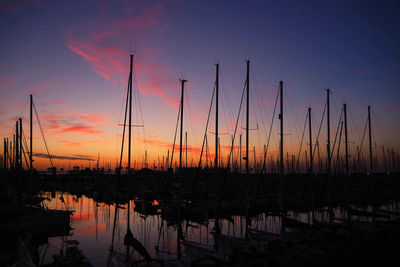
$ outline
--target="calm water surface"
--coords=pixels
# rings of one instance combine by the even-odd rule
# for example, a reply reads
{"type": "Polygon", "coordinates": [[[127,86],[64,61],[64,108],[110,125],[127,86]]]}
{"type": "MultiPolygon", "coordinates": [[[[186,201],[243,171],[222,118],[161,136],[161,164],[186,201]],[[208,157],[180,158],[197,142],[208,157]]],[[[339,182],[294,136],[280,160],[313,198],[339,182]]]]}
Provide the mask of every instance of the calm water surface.
{"type": "MultiPolygon", "coordinates": [[[[49,239],[49,244],[40,247],[40,257],[43,258],[43,263],[49,263],[53,261],[53,255],[58,254],[64,239],[80,241],[79,248],[94,266],[106,266],[112,242],[112,237],[115,209],[115,205],[107,205],[103,203],[98,203],[94,200],[85,196],[78,198],[67,193],[58,192],[53,199],[50,193],[44,194],[51,199],[44,202],[49,208],[74,210],[71,216],[71,235],[67,237],[55,237],[49,239]]],[[[164,259],[176,259],[177,241],[177,227],[169,224],[158,215],[151,215],[145,216],[135,210],[135,200],[130,200],[130,228],[135,238],[139,240],[153,258],[164,259]],[[159,246],[159,252],[154,248],[159,246]]],[[[209,220],[208,225],[191,222],[187,230],[183,222],[183,233],[187,240],[213,246],[213,237],[211,233],[214,228],[214,220],[209,220]]],[[[127,229],[128,204],[120,206],[117,213],[114,242],[114,250],[123,253],[127,252],[123,242],[127,229]]],[[[279,233],[281,229],[281,221],[279,217],[262,214],[251,220],[251,228],[275,233],[279,233]]],[[[234,216],[229,220],[220,220],[222,234],[238,237],[244,237],[245,221],[244,216],[234,216]]],[[[290,217],[306,222],[310,222],[311,214],[294,214],[289,212],[290,217]]],[[[336,216],[341,216],[340,210],[335,210],[336,216]]],[[[132,254],[137,259],[142,259],[138,255],[132,254]]],[[[319,214],[320,219],[324,219],[323,214],[319,214]]]]}

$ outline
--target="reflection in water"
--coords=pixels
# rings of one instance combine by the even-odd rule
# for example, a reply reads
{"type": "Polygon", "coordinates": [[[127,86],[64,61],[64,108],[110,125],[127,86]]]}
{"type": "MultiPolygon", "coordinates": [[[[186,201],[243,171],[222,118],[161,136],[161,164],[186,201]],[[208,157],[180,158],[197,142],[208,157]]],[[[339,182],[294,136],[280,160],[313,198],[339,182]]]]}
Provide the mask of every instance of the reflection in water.
{"type": "MultiPolygon", "coordinates": [[[[79,248],[94,266],[106,266],[113,243],[114,256],[122,261],[126,259],[127,249],[124,245],[124,238],[127,232],[128,220],[130,223],[130,230],[135,238],[141,243],[153,259],[166,260],[176,259],[181,249],[177,242],[178,228],[174,223],[168,222],[160,216],[157,200],[151,200],[148,206],[138,200],[131,200],[129,204],[119,205],[115,214],[115,205],[110,205],[99,203],[92,199],[84,196],[78,198],[67,193],[58,192],[51,198],[51,193],[45,194],[49,199],[47,203],[48,208],[73,210],[75,212],[71,216],[71,236],[67,239],[80,241],[79,248]],[[153,215],[144,215],[144,210],[153,215]],[[114,215],[116,218],[114,228],[114,215]]],[[[209,250],[218,245],[214,243],[214,219],[210,219],[203,224],[193,222],[182,221],[181,226],[182,236],[184,240],[185,248],[189,254],[190,248],[209,250]]],[[[285,229],[282,225],[282,217],[276,214],[272,216],[262,212],[248,222],[252,230],[258,230],[259,238],[274,239],[285,229]]],[[[217,240],[222,244],[231,242],[242,242],[246,236],[246,220],[244,216],[233,216],[227,219],[219,219],[221,233],[217,240]]],[[[309,225],[313,225],[313,218],[319,221],[325,222],[329,220],[329,214],[326,208],[313,214],[309,212],[303,213],[296,213],[292,211],[287,211],[286,218],[293,218],[292,222],[303,223],[309,225]]],[[[43,263],[49,263],[53,261],[52,255],[58,254],[65,239],[64,237],[49,238],[49,244],[40,248],[40,257],[43,258],[43,263]]],[[[333,218],[347,218],[359,221],[372,221],[372,218],[351,217],[343,210],[336,208],[333,212],[333,218]]],[[[143,259],[139,253],[130,248],[131,259],[138,260],[143,259]]],[[[229,255],[218,255],[223,258],[229,255]]],[[[370,211],[371,207],[364,210],[370,211]]],[[[391,210],[389,206],[385,209],[391,210]]]]}
{"type": "MultiPolygon", "coordinates": [[[[103,203],[98,203],[92,199],[84,196],[78,198],[67,193],[56,193],[55,197],[51,198],[51,194],[46,194],[51,199],[46,203],[49,208],[74,210],[71,218],[72,236],[68,238],[80,241],[79,247],[92,264],[96,266],[106,266],[107,260],[112,242],[112,236],[114,220],[115,205],[107,205],[103,203]],[[63,197],[65,204],[59,199],[63,197]]],[[[135,208],[135,200],[130,200],[130,228],[134,237],[142,243],[152,258],[163,259],[175,259],[177,251],[177,227],[163,220],[159,214],[146,216],[136,211],[141,209],[135,208]]],[[[210,220],[206,225],[192,222],[183,224],[184,235],[186,240],[210,246],[214,244],[212,233],[214,229],[214,220],[210,220]]],[[[119,206],[115,226],[114,251],[125,254],[124,237],[126,233],[128,217],[127,204],[119,206]]],[[[244,216],[234,216],[230,219],[220,220],[222,234],[244,238],[246,222],[244,216]]],[[[274,233],[280,233],[280,218],[275,216],[267,216],[264,214],[252,219],[252,229],[265,230],[274,233]]],[[[52,255],[59,253],[63,241],[63,237],[49,238],[49,244],[41,248],[41,254],[44,263],[52,263],[52,255]]],[[[132,257],[140,259],[139,254],[132,257]]],[[[156,199],[152,204],[158,204],[156,199]]]]}

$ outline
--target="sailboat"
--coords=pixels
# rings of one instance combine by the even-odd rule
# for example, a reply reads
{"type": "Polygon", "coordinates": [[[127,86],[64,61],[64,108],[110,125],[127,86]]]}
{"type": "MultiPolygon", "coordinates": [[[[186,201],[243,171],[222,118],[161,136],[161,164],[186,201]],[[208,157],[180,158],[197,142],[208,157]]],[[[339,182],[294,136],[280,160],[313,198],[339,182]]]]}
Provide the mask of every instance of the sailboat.
{"type": "MultiPolygon", "coordinates": [[[[135,251],[138,252],[145,261],[150,261],[151,259],[150,255],[141,243],[134,237],[132,232],[130,228],[130,201],[128,197],[127,218],[127,230],[124,239],[124,244],[126,247],[126,254],[119,252],[114,250],[114,239],[116,223],[118,211],[118,203],[116,203],[114,219],[113,231],[112,236],[112,242],[108,259],[107,266],[131,266],[135,259],[132,258],[132,255],[135,251]],[[133,249],[132,253],[130,250],[131,246],[133,249]]],[[[130,56],[130,72],[129,77],[125,111],[125,115],[123,127],[123,137],[122,142],[120,162],[119,169],[119,174],[121,174],[122,168],[122,163],[125,133],[126,119],[128,114],[129,125],[128,123],[128,175],[130,178],[132,173],[131,166],[131,157],[132,135],[132,83],[133,53],[130,56]]]]}

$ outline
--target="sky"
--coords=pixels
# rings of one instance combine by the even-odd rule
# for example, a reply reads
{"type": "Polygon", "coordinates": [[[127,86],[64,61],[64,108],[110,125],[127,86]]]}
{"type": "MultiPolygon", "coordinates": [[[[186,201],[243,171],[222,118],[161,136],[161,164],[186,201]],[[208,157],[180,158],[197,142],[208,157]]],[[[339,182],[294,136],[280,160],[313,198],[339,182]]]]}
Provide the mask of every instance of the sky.
{"type": "MultiPolygon", "coordinates": [[[[398,17],[400,4],[395,1],[222,1],[55,1],[35,0],[1,1],[0,7],[0,137],[12,139],[16,119],[22,117],[25,136],[29,141],[29,95],[32,94],[44,136],[56,167],[68,169],[74,166],[96,166],[98,157],[101,165],[114,168],[120,156],[125,96],[129,73],[129,54],[134,53],[133,154],[133,161],[141,168],[147,150],[149,166],[162,160],[172,148],[180,98],[180,79],[185,78],[184,130],[187,134],[188,158],[189,164],[198,162],[215,80],[215,64],[220,63],[220,131],[221,158],[225,160],[229,150],[246,77],[246,60],[250,60],[250,161],[254,161],[254,147],[257,161],[261,157],[271,128],[271,135],[268,156],[277,157],[279,137],[278,119],[271,125],[279,81],[284,81],[284,115],[285,153],[296,155],[305,153],[299,149],[308,106],[312,108],[313,137],[316,141],[326,99],[326,88],[331,88],[331,136],[335,136],[343,103],[347,103],[349,112],[349,142],[352,153],[360,146],[367,117],[367,105],[372,107],[373,150],[380,154],[382,145],[399,152],[400,94],[398,87],[398,73],[400,66],[400,24],[398,17]]],[[[33,137],[36,169],[44,169],[50,166],[39,125],[35,118],[33,137]]],[[[213,105],[207,137],[210,157],[214,157],[215,118],[213,105]]],[[[244,147],[245,122],[242,108],[235,145],[239,147],[239,137],[242,133],[244,147]]],[[[325,121],[318,139],[320,144],[326,144],[327,134],[325,121]]],[[[174,154],[174,162],[180,155],[174,154]]],[[[3,152],[3,139],[0,146],[3,152]]]]}

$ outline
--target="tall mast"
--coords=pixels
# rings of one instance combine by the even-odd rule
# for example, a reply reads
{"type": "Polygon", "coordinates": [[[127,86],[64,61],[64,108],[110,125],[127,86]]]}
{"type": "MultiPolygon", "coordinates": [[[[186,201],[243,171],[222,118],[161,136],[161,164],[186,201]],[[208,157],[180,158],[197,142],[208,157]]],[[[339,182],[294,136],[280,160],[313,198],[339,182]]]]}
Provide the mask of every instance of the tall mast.
{"type": "MultiPolygon", "coordinates": [[[[128,173],[130,176],[131,172],[131,143],[132,135],[131,137],[132,121],[132,78],[133,58],[133,54],[131,54],[130,57],[130,66],[129,85],[128,89],[129,91],[129,133],[128,144],[129,142],[128,149],[128,173]]],[[[128,230],[129,228],[129,223],[128,225],[128,230]]]]}
{"type": "Polygon", "coordinates": [[[311,116],[311,107],[308,108],[309,126],[309,146],[310,154],[309,152],[310,158],[310,171],[309,169],[311,176],[313,173],[313,157],[312,140],[312,133],[311,116]]]}
{"type": "MultiPolygon", "coordinates": [[[[133,58],[133,54],[130,54],[130,68],[129,83],[128,87],[129,97],[129,127],[128,148],[128,173],[130,179],[131,173],[131,146],[132,138],[131,134],[132,126],[132,78],[133,58]]],[[[127,223],[127,233],[130,232],[130,201],[128,198],[128,202],[127,223]]],[[[129,257],[130,253],[130,249],[128,244],[127,246],[127,257],[129,257]]]]}
{"type": "Polygon", "coordinates": [[[180,79],[181,85],[181,115],[180,120],[181,118],[180,131],[180,155],[179,164],[179,168],[182,169],[182,147],[183,129],[183,120],[184,96],[184,83],[188,81],[184,79],[180,79]]]}
{"type": "Polygon", "coordinates": [[[218,116],[219,106],[219,65],[217,62],[216,67],[216,79],[215,83],[216,89],[216,108],[215,135],[215,164],[214,162],[215,169],[218,169],[219,165],[218,158],[219,153],[218,152],[218,129],[218,122],[219,114],[218,116]]]}
{"type": "Polygon", "coordinates": [[[32,159],[33,153],[33,114],[32,110],[33,104],[33,98],[31,93],[30,98],[30,151],[29,155],[30,163],[30,170],[33,170],[33,157],[32,159]]]}
{"type": "Polygon", "coordinates": [[[246,84],[246,166],[245,164],[246,172],[246,176],[249,172],[249,75],[250,61],[248,60],[246,61],[247,65],[246,84]]]}
{"type": "Polygon", "coordinates": [[[22,168],[22,159],[23,144],[22,139],[23,141],[22,132],[22,118],[19,118],[19,132],[20,130],[19,136],[20,140],[19,138],[19,167],[22,168]]]}
{"type": "Polygon", "coordinates": [[[349,162],[348,145],[348,137],[347,120],[347,104],[343,104],[344,115],[345,137],[345,164],[346,174],[348,175],[350,171],[349,170],[349,162]]]}
{"type": "Polygon", "coordinates": [[[240,134],[240,139],[239,137],[240,142],[239,151],[239,173],[243,172],[242,171],[242,134],[240,134]]]}
{"type": "Polygon", "coordinates": [[[330,142],[330,89],[327,89],[327,136],[327,145],[328,163],[328,168],[327,170],[329,176],[331,173],[331,159],[330,142]]]}
{"type": "Polygon", "coordinates": [[[369,134],[369,155],[370,167],[370,171],[371,175],[373,171],[373,167],[372,152],[372,140],[371,127],[371,123],[370,110],[371,106],[368,106],[368,118],[369,134]]]}
{"type": "Polygon", "coordinates": [[[18,121],[16,121],[16,132],[14,144],[15,150],[15,168],[18,169],[19,165],[19,128],[18,121]]]}
{"type": "Polygon", "coordinates": [[[6,152],[6,153],[8,161],[6,162],[6,166],[9,168],[11,168],[11,163],[10,159],[11,161],[10,152],[11,152],[10,147],[10,143],[11,143],[7,137],[6,140],[6,146],[7,144],[6,149],[7,147],[6,152]]]}
{"type": "Polygon", "coordinates": [[[280,113],[279,117],[280,121],[280,175],[283,175],[284,171],[283,152],[283,81],[280,81],[280,113]]]}
{"type": "Polygon", "coordinates": [[[16,169],[17,166],[16,163],[17,156],[15,155],[17,154],[16,147],[16,136],[14,133],[13,137],[13,141],[11,143],[12,158],[12,168],[15,169],[16,169]]]}

